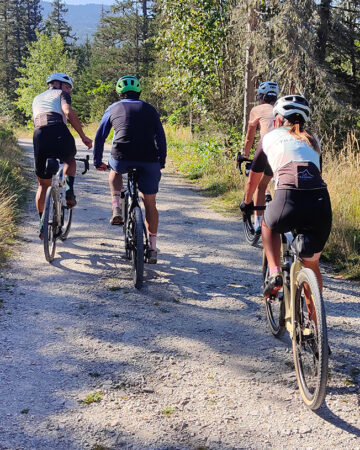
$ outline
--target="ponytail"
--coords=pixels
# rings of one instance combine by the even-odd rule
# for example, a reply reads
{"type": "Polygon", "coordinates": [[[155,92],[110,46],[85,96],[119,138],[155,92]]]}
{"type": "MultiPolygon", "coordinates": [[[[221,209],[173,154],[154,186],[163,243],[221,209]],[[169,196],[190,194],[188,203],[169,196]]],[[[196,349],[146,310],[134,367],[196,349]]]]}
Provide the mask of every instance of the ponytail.
{"type": "Polygon", "coordinates": [[[298,123],[300,122],[293,123],[287,122],[287,124],[285,124],[290,126],[289,132],[293,137],[294,135],[295,139],[304,141],[318,153],[320,153],[320,146],[318,141],[316,137],[310,132],[305,130],[304,125],[304,123],[298,123]]]}

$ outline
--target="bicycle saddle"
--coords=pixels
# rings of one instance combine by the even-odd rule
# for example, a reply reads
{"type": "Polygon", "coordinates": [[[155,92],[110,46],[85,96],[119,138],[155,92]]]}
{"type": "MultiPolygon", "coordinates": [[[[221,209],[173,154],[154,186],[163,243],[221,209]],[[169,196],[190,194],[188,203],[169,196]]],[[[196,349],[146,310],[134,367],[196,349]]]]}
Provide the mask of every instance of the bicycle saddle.
{"type": "Polygon", "coordinates": [[[51,176],[56,174],[58,172],[59,168],[59,163],[57,159],[55,158],[48,158],[46,162],[45,171],[46,174],[51,176]]]}
{"type": "Polygon", "coordinates": [[[302,234],[298,234],[294,239],[291,245],[292,249],[296,255],[300,257],[301,258],[311,258],[314,254],[309,236],[302,234]]]}

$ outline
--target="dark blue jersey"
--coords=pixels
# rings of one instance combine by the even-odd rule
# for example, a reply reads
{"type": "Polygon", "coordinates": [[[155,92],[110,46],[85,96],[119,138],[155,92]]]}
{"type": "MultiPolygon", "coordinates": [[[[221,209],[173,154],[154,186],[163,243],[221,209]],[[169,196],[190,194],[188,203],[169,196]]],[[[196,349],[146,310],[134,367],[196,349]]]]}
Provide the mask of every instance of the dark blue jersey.
{"type": "Polygon", "coordinates": [[[153,106],[141,100],[129,99],[124,99],[109,106],[105,112],[96,134],[94,146],[94,163],[95,167],[99,167],[102,162],[104,143],[112,128],[114,128],[114,136],[111,153],[114,159],[129,161],[154,162],[159,161],[162,167],[165,166],[166,154],[166,143],[165,134],[160,119],[159,115],[153,106]]]}

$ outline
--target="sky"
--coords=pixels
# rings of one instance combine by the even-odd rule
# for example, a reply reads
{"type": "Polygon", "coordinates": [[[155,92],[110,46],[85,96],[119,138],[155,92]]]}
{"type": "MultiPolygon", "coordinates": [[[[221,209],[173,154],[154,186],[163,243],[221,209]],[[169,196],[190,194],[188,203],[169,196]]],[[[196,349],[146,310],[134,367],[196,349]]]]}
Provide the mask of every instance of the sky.
{"type": "MultiPolygon", "coordinates": [[[[114,0],[64,0],[65,4],[79,5],[83,5],[91,3],[96,4],[110,5],[114,3],[114,0]]],[[[46,1],[50,1],[52,0],[48,0],[46,1]]]]}

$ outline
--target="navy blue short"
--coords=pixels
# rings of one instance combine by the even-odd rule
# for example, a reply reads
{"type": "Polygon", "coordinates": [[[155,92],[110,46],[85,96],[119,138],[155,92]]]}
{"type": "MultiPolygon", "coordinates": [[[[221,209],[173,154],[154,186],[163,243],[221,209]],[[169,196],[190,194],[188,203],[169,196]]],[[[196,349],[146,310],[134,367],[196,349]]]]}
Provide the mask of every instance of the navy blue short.
{"type": "Polygon", "coordinates": [[[108,163],[112,170],[113,170],[118,174],[122,174],[127,173],[129,169],[134,168],[138,169],[138,180],[139,190],[144,194],[150,195],[151,194],[156,194],[158,191],[159,184],[161,177],[160,162],[145,162],[133,161],[117,160],[110,156],[108,163]]]}

